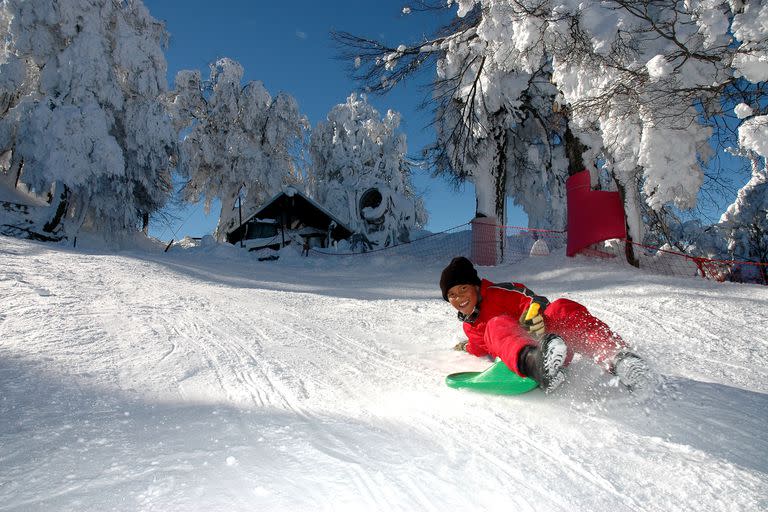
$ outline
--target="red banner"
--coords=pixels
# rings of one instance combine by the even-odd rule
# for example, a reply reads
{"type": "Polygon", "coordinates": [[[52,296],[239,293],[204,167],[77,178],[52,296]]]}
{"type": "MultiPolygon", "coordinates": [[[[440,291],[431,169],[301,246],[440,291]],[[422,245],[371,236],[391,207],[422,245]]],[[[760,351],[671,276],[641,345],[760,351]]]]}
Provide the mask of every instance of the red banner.
{"type": "Polygon", "coordinates": [[[591,190],[590,175],[588,169],[568,177],[566,184],[567,193],[568,223],[566,256],[573,256],[583,249],[597,242],[615,238],[626,238],[626,224],[623,206],[618,192],[591,190]]]}

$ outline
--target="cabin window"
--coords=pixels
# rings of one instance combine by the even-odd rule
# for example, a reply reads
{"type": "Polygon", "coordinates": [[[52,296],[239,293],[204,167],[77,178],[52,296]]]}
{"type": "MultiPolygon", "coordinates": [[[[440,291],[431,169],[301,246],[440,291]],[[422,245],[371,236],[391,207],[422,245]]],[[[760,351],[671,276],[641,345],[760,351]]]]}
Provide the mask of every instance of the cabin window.
{"type": "Polygon", "coordinates": [[[271,223],[249,223],[247,232],[246,239],[250,239],[267,238],[276,236],[278,232],[277,224],[271,223]]]}

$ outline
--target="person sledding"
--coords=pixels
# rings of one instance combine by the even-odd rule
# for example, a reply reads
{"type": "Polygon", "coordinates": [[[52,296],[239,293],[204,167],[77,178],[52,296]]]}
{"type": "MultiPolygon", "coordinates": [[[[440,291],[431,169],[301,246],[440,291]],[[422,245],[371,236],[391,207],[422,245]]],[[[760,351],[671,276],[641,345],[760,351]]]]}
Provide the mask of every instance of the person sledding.
{"type": "Polygon", "coordinates": [[[588,312],[587,308],[572,300],[561,298],[550,302],[547,298],[537,295],[521,283],[494,283],[480,278],[472,263],[466,257],[455,257],[441,273],[440,284],[443,298],[457,310],[468,340],[454,347],[479,357],[488,356],[500,358],[510,370],[523,377],[531,377],[546,393],[553,390],[565,381],[564,370],[576,352],[592,359],[609,373],[616,375],[621,383],[631,390],[648,387],[651,381],[651,372],[645,361],[630,350],[626,342],[603,322],[588,312]],[[539,312],[525,320],[532,306],[539,312]]]}

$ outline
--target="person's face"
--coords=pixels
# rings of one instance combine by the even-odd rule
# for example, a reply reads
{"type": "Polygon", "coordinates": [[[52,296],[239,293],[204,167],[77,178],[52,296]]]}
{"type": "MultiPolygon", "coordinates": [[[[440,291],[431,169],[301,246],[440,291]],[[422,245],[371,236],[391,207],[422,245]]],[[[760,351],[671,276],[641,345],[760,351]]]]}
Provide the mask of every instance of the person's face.
{"type": "Polygon", "coordinates": [[[478,302],[479,294],[479,287],[471,284],[460,284],[454,286],[449,289],[447,295],[449,303],[457,310],[465,315],[471,314],[478,302]]]}

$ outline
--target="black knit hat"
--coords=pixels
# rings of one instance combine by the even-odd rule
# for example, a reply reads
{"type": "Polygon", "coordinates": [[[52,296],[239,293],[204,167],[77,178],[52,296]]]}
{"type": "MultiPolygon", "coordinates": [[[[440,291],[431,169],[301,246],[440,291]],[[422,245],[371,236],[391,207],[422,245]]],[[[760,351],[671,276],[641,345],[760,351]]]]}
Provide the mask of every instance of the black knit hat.
{"type": "Polygon", "coordinates": [[[461,284],[470,284],[479,286],[481,282],[476,270],[470,260],[462,256],[454,258],[442,272],[440,280],[440,286],[444,300],[448,301],[447,293],[451,287],[461,284]]]}

